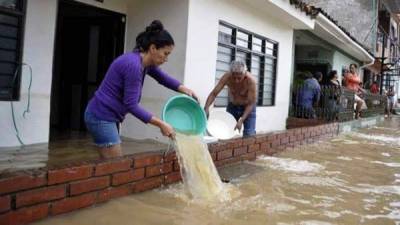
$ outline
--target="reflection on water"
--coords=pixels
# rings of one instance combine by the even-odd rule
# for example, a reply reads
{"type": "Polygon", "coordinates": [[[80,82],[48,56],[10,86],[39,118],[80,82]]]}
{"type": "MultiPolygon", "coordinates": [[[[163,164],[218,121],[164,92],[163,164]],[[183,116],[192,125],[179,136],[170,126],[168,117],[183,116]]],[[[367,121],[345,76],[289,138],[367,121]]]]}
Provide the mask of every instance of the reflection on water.
{"type": "Polygon", "coordinates": [[[306,225],[357,224],[400,224],[400,166],[400,148],[397,131],[389,129],[393,123],[382,127],[376,127],[340,136],[332,140],[305,146],[293,151],[283,152],[274,157],[261,157],[255,161],[228,166],[220,170],[221,177],[231,179],[231,184],[241,193],[227,203],[214,203],[205,204],[190,200],[184,192],[184,188],[181,183],[151,191],[114,200],[108,203],[46,220],[35,224],[49,225],[80,224],[148,224],[201,225],[208,224],[245,225],[262,224],[293,225],[302,224],[306,225]],[[376,136],[385,136],[387,139],[377,139],[376,136]]]}

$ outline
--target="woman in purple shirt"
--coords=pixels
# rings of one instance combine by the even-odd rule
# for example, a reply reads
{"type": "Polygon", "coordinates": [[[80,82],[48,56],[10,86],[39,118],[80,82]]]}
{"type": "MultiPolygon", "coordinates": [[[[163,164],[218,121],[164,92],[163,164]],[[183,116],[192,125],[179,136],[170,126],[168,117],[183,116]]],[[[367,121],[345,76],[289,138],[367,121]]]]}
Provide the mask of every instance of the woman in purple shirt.
{"type": "Polygon", "coordinates": [[[168,31],[164,29],[161,21],[155,20],[141,33],[136,38],[136,46],[133,52],[126,53],[115,59],[110,66],[103,81],[91,100],[89,102],[85,114],[85,119],[86,125],[93,138],[95,143],[99,148],[99,153],[102,158],[109,158],[123,155],[120,146],[121,140],[118,131],[117,123],[123,122],[126,113],[130,113],[145,123],[149,123],[160,128],[161,133],[166,137],[174,138],[175,134],[174,129],[168,124],[150,113],[139,105],[145,74],[149,75],[167,88],[186,94],[196,99],[198,99],[194,92],[184,86],[177,80],[167,74],[157,67],[166,62],[169,55],[172,51],[174,47],[174,40],[168,31]]]}

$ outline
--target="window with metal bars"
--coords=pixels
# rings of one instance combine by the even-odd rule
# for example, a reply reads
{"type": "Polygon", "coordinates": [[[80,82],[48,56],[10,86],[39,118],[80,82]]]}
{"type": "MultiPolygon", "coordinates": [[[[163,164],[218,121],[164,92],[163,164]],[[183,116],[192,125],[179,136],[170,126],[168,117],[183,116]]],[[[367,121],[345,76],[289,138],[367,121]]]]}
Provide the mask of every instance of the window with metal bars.
{"type": "Polygon", "coordinates": [[[0,0],[0,101],[12,101],[19,100],[20,91],[21,69],[20,70],[22,59],[22,47],[25,18],[25,12],[26,0],[0,0]]]}
{"type": "MultiPolygon", "coordinates": [[[[273,106],[275,103],[276,68],[278,53],[278,44],[277,42],[253,33],[224,22],[220,22],[219,28],[217,58],[215,82],[218,83],[222,76],[229,70],[230,62],[234,60],[240,60],[244,61],[257,82],[258,93],[257,98],[257,106],[273,106]]],[[[224,88],[215,99],[215,106],[220,107],[227,106],[229,100],[227,87],[224,88]]]]}

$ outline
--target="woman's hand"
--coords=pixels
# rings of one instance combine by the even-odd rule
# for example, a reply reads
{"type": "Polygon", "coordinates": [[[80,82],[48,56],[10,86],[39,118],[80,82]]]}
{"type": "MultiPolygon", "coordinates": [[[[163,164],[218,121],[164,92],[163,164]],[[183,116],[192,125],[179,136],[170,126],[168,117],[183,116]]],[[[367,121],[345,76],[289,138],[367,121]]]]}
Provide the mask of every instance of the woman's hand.
{"type": "Polygon", "coordinates": [[[200,103],[199,100],[199,99],[195,93],[190,89],[182,85],[180,85],[178,89],[178,91],[189,96],[193,98],[199,103],[200,103]]]}
{"type": "Polygon", "coordinates": [[[175,132],[172,126],[167,123],[164,122],[160,124],[160,130],[163,135],[164,136],[168,137],[174,140],[175,138],[175,132]]]}

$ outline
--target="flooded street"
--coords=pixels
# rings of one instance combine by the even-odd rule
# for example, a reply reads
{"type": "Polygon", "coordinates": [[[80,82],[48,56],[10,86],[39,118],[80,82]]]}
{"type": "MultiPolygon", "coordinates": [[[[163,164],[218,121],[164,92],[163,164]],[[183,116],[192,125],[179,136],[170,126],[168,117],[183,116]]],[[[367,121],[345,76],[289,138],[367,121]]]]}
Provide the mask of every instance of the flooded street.
{"type": "Polygon", "coordinates": [[[230,201],[221,203],[208,203],[191,201],[185,193],[184,187],[181,183],[151,191],[114,200],[101,205],[45,220],[35,224],[47,225],[82,224],[139,224],[143,225],[152,224],[190,225],[219,224],[233,225],[244,224],[267,224],[286,225],[303,224],[307,225],[350,224],[400,224],[400,142],[399,119],[395,118],[378,126],[341,135],[331,140],[300,147],[293,151],[286,151],[272,157],[260,157],[255,161],[233,165],[220,169],[220,176],[232,182],[224,184],[239,194],[230,201]]]}

